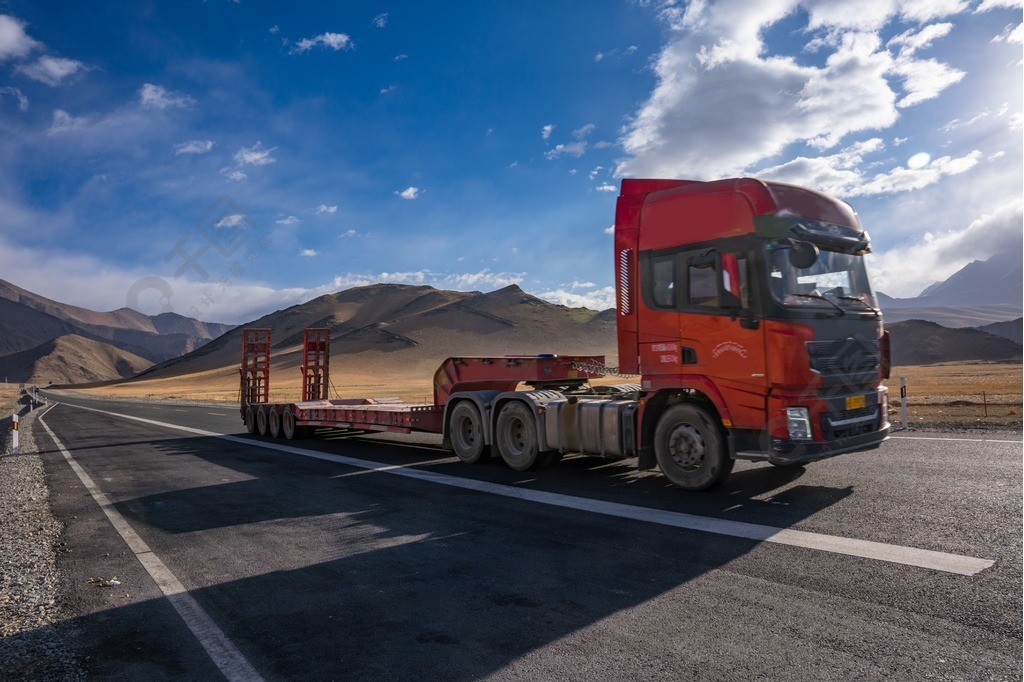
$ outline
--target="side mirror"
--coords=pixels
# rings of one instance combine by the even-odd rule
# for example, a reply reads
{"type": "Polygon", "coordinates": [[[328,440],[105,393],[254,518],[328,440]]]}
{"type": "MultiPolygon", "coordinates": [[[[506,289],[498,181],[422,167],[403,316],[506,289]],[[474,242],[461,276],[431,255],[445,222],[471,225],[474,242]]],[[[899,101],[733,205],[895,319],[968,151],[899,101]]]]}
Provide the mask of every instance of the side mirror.
{"type": "Polygon", "coordinates": [[[789,261],[794,268],[801,269],[806,269],[811,267],[817,262],[819,255],[819,250],[817,246],[812,243],[803,241],[795,241],[790,248],[789,253],[789,261]]]}

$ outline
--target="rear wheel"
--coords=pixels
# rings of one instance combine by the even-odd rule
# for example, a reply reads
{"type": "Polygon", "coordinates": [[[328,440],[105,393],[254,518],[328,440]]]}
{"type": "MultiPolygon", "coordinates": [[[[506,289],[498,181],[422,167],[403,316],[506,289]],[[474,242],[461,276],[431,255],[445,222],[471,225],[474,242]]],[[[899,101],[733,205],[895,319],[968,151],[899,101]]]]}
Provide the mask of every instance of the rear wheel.
{"type": "Polygon", "coordinates": [[[501,457],[510,468],[519,471],[525,471],[538,464],[539,448],[537,437],[536,423],[532,411],[522,402],[513,400],[504,405],[498,415],[495,439],[501,457]]]}
{"type": "Polygon", "coordinates": [[[717,424],[706,410],[691,404],[679,404],[669,409],[661,416],[655,431],[655,450],[659,466],[666,477],[674,484],[683,489],[697,491],[712,488],[726,479],[731,471],[734,463],[725,450],[723,438],[717,424]]]}
{"type": "Polygon", "coordinates": [[[255,410],[251,407],[247,407],[245,414],[245,418],[244,421],[247,432],[251,435],[256,434],[257,430],[255,410]]]}
{"type": "Polygon", "coordinates": [[[481,415],[477,409],[471,402],[464,401],[457,404],[452,410],[449,425],[449,433],[453,449],[458,458],[464,462],[472,464],[481,461],[485,449],[481,415]]]}
{"type": "Polygon", "coordinates": [[[285,439],[290,440],[301,439],[304,435],[304,428],[296,426],[296,421],[294,415],[290,410],[286,410],[281,417],[281,425],[282,433],[285,439]]]}
{"type": "Polygon", "coordinates": [[[268,412],[268,433],[274,438],[279,438],[281,435],[281,416],[279,412],[273,409],[268,412]]]}
{"type": "Polygon", "coordinates": [[[266,436],[268,432],[268,425],[267,410],[263,408],[260,408],[257,413],[256,417],[257,431],[259,436],[266,436]]]}

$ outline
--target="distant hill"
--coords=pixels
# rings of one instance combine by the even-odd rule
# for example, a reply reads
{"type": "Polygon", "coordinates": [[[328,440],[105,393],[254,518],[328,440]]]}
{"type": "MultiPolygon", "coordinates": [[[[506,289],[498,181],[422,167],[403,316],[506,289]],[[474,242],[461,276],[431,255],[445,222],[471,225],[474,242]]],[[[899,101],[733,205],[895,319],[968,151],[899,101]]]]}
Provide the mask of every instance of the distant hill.
{"type": "Polygon", "coordinates": [[[204,322],[172,313],[149,316],[128,308],[107,312],[98,312],[54,301],[20,288],[0,279],[0,356],[36,347],[45,342],[63,335],[72,334],[106,343],[154,362],[161,362],[193,350],[230,329],[231,325],[204,322]]]}
{"type": "Polygon", "coordinates": [[[432,287],[391,284],[375,284],[330,294],[256,319],[183,356],[158,365],[143,374],[140,379],[175,376],[238,366],[242,327],[271,328],[275,368],[295,369],[300,363],[302,332],[306,327],[325,327],[331,330],[331,350],[335,363],[354,368],[382,368],[429,372],[448,356],[546,353],[615,355],[615,311],[598,312],[552,304],[527,293],[515,285],[487,293],[436,290],[432,287]]]}
{"type": "Polygon", "coordinates": [[[72,334],[68,334],[47,341],[33,348],[0,357],[0,375],[13,382],[41,385],[56,384],[74,384],[129,377],[149,367],[153,363],[143,358],[105,343],[72,334]]]}
{"type": "Polygon", "coordinates": [[[974,261],[965,266],[945,280],[931,284],[917,297],[900,299],[878,292],[879,304],[887,321],[918,319],[927,320],[954,327],[978,326],[1020,317],[1024,309],[1022,302],[1024,295],[1024,260],[1019,249],[1010,249],[983,261],[974,261]]]}
{"type": "Polygon", "coordinates": [[[1020,343],[1024,342],[1024,318],[1019,318],[1014,320],[994,323],[978,327],[976,328],[981,331],[1010,339],[1020,343]]]}
{"type": "Polygon", "coordinates": [[[1022,347],[1019,342],[972,328],[948,328],[930,321],[918,320],[909,320],[885,325],[891,336],[892,359],[893,365],[912,365],[971,360],[1022,360],[1022,347]]]}

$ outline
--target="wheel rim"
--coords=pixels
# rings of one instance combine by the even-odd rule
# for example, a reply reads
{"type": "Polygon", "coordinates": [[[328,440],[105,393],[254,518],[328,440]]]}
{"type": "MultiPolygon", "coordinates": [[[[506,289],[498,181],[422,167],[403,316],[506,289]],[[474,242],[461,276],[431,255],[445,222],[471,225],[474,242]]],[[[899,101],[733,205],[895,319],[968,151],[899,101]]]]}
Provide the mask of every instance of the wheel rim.
{"type": "Polygon", "coordinates": [[[529,446],[525,437],[526,426],[522,419],[518,417],[514,417],[509,420],[508,429],[508,442],[511,447],[512,453],[518,456],[523,454],[529,446]]]}
{"type": "Polygon", "coordinates": [[[669,453],[676,466],[685,471],[696,471],[703,465],[707,454],[705,442],[697,428],[690,424],[680,424],[672,432],[669,438],[668,447],[669,453]]]}
{"type": "Polygon", "coordinates": [[[470,451],[475,446],[478,434],[474,420],[467,415],[461,417],[458,421],[454,430],[459,447],[464,451],[470,451]]]}

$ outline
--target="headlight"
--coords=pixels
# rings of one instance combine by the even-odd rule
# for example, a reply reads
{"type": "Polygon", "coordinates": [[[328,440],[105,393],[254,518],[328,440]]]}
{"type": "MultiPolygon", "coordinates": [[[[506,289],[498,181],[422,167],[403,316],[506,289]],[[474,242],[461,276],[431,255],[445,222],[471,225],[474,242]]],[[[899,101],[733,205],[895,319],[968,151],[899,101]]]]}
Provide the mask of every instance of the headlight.
{"type": "Polygon", "coordinates": [[[787,419],[787,428],[789,436],[791,440],[812,440],[812,432],[808,409],[804,407],[791,407],[786,409],[787,419]]]}

